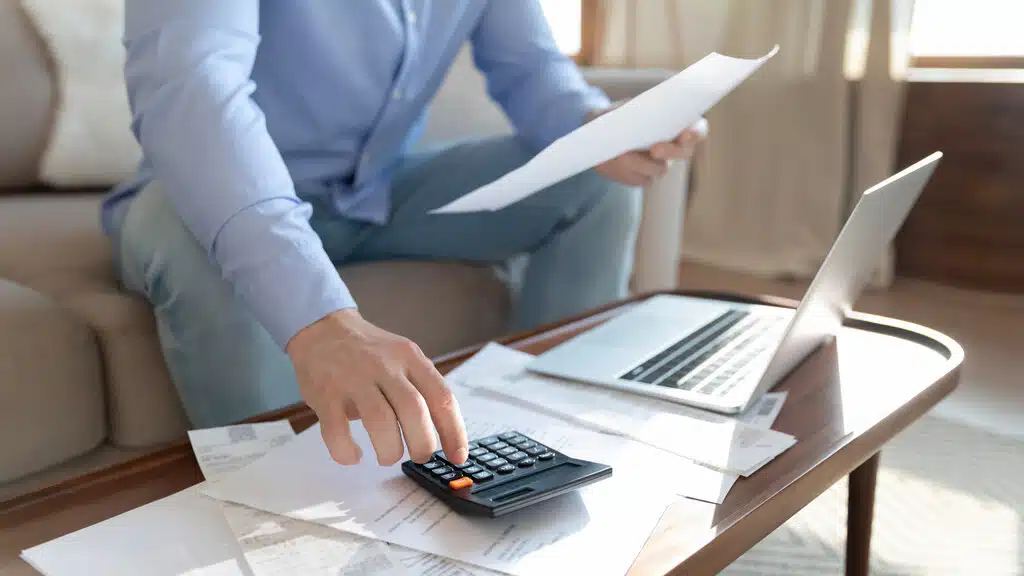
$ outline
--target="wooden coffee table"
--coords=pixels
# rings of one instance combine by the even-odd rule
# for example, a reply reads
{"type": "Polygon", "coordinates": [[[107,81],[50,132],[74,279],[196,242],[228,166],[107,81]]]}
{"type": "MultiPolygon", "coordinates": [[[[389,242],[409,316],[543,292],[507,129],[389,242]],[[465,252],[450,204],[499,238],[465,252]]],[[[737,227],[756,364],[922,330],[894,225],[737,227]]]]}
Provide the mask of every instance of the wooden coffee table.
{"type": "MultiPolygon", "coordinates": [[[[737,482],[722,505],[707,508],[708,515],[694,518],[692,506],[671,506],[631,569],[631,574],[712,574],[724,568],[843,477],[850,475],[847,556],[847,574],[867,575],[878,455],[885,443],[928,411],[957,386],[964,351],[952,339],[927,328],[880,317],[854,314],[836,342],[821,348],[777,387],[790,394],[774,428],[795,436],[800,442],[753,475],[737,482]]],[[[177,445],[103,471],[67,481],[0,504],[0,573],[31,574],[33,570],[16,558],[20,551],[184,489],[203,480],[187,441],[177,445]]],[[[541,331],[506,338],[503,343],[536,354],[621,312],[629,302],[608,307],[541,331]]],[[[263,416],[257,420],[290,419],[297,430],[306,429],[315,419],[304,405],[263,416]]],[[[684,292],[688,295],[792,307],[796,302],[772,298],[749,299],[719,293],[684,292]]],[[[477,349],[471,349],[437,360],[442,372],[452,369],[477,349]]]]}

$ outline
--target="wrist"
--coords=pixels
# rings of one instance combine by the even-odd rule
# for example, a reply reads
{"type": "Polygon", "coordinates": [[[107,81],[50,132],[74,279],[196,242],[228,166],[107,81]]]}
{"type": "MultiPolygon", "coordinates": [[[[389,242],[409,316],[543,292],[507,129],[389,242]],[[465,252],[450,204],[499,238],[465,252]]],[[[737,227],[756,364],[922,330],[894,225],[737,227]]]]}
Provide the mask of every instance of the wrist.
{"type": "Polygon", "coordinates": [[[358,326],[365,322],[356,307],[349,307],[333,311],[298,331],[287,344],[285,350],[292,357],[296,351],[306,347],[308,342],[319,340],[321,334],[328,332],[334,333],[353,334],[359,332],[358,326]]]}

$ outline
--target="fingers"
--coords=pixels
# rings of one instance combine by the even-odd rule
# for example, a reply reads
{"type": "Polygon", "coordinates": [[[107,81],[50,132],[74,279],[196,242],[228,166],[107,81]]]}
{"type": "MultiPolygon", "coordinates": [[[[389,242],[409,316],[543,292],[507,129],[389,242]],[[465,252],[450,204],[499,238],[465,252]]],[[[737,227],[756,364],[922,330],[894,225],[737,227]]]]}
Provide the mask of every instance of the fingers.
{"type": "Polygon", "coordinates": [[[427,406],[421,394],[404,375],[399,375],[381,384],[381,390],[393,409],[398,418],[404,438],[412,460],[419,463],[426,463],[432,456],[433,452],[437,450],[436,441],[427,406]]]}
{"type": "Polygon", "coordinates": [[[356,405],[350,400],[345,399],[344,404],[344,410],[347,420],[352,421],[360,419],[356,405]]]}
{"type": "Polygon", "coordinates": [[[368,383],[369,385],[356,387],[353,391],[355,405],[364,427],[368,433],[376,454],[378,463],[383,466],[389,466],[398,462],[405,453],[398,421],[394,411],[379,387],[368,383]]]}
{"type": "Polygon", "coordinates": [[[412,384],[422,396],[428,408],[432,421],[438,432],[445,454],[456,464],[464,463],[468,456],[468,444],[467,435],[457,401],[441,375],[430,361],[416,348],[417,360],[409,364],[409,376],[412,384]]]}
{"type": "Polygon", "coordinates": [[[321,429],[321,435],[333,459],[341,465],[353,465],[359,462],[362,454],[361,450],[353,439],[347,417],[346,419],[343,409],[330,412],[320,417],[321,429]]]}
{"type": "Polygon", "coordinates": [[[653,158],[662,160],[687,159],[691,157],[697,144],[699,143],[702,137],[696,130],[689,129],[683,131],[677,138],[669,142],[661,142],[656,144],[650,148],[650,153],[653,158]]]}
{"type": "Polygon", "coordinates": [[[628,185],[643,186],[649,185],[651,181],[664,175],[668,168],[667,161],[655,159],[649,153],[638,151],[633,151],[620,156],[621,167],[624,173],[622,178],[628,185]]]}

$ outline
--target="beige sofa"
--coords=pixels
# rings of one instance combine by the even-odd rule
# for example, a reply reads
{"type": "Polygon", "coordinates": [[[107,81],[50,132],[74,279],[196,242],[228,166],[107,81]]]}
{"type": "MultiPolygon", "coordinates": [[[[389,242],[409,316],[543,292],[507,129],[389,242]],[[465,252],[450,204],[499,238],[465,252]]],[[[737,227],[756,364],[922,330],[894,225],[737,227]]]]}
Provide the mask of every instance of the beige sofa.
{"type": "MultiPolygon", "coordinates": [[[[110,246],[98,227],[98,205],[104,190],[50,189],[37,183],[38,162],[49,135],[58,88],[45,47],[12,0],[0,0],[0,175],[0,424],[0,498],[113,462],[181,438],[188,425],[163,362],[154,327],[153,313],[145,301],[122,290],[114,276],[110,246]]],[[[491,270],[454,264],[398,262],[344,266],[339,271],[351,287],[365,315],[382,326],[415,339],[429,354],[437,355],[502,334],[508,308],[506,291],[491,270]]],[[[675,281],[686,166],[679,164],[648,193],[634,279],[635,289],[643,291],[672,287],[675,281]]],[[[427,141],[509,130],[504,116],[485,98],[481,79],[463,53],[431,109],[427,141]]],[[[616,99],[633,95],[666,77],[663,71],[586,70],[587,75],[616,99]]]]}

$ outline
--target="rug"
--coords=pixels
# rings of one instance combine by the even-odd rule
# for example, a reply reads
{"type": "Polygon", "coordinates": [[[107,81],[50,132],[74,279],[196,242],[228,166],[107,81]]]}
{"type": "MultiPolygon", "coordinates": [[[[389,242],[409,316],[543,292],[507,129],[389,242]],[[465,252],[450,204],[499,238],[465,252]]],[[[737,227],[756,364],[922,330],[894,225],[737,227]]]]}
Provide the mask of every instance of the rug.
{"type": "MultiPolygon", "coordinates": [[[[898,576],[937,575],[1024,576],[1024,442],[991,434],[934,417],[926,417],[894,439],[883,451],[877,489],[871,570],[872,575],[898,576]]],[[[845,551],[846,485],[845,479],[822,495],[721,573],[730,576],[764,575],[842,575],[845,551]]]]}

